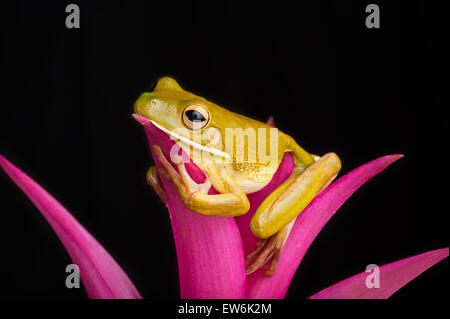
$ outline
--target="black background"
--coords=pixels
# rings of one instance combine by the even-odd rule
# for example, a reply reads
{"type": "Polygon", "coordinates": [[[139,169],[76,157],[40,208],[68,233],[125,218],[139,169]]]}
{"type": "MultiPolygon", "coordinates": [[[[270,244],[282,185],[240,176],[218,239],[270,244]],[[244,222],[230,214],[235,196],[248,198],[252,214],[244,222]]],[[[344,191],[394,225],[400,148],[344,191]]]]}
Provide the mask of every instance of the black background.
{"type": "MultiPolygon", "coordinates": [[[[172,75],[186,88],[236,112],[264,121],[272,114],[279,128],[292,136],[308,151],[318,154],[334,151],[340,155],[345,173],[370,160],[390,153],[402,153],[406,156],[360,189],[329,223],[311,247],[295,277],[287,298],[304,298],[338,281],[364,270],[366,265],[374,263],[379,265],[448,245],[448,158],[444,151],[448,148],[448,8],[447,3],[375,1],[381,9],[381,29],[366,29],[365,24],[367,2],[346,1],[285,3],[278,1],[263,3],[192,1],[177,3],[170,1],[74,1],[81,9],[81,29],[67,29],[65,8],[69,1],[16,1],[1,5],[2,42],[0,132],[0,152],[50,191],[104,246],[125,270],[145,298],[177,298],[179,293],[175,250],[166,208],[146,184],[144,176],[151,160],[143,130],[131,117],[133,102],[160,75],[172,75]]],[[[50,227],[34,207],[4,173],[0,173],[1,254],[2,298],[87,298],[83,289],[67,289],[64,284],[69,257],[50,227]]],[[[441,298],[448,281],[448,260],[427,271],[392,297],[426,299],[441,298]]]]}

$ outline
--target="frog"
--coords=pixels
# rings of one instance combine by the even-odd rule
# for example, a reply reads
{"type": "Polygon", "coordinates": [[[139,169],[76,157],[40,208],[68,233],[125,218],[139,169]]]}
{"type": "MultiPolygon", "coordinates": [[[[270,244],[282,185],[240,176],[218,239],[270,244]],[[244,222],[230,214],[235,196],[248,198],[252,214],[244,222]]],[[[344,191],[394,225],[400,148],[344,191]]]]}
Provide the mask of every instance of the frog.
{"type": "Polygon", "coordinates": [[[333,151],[320,157],[304,150],[292,137],[268,124],[231,111],[205,98],[183,89],[173,77],[165,76],[157,80],[150,91],[142,93],[134,104],[134,113],[145,118],[171,138],[205,174],[207,180],[200,184],[192,180],[185,168],[185,160],[176,152],[170,155],[170,159],[166,158],[159,145],[152,145],[151,150],[163,167],[151,166],[147,173],[147,182],[165,203],[167,197],[159,180],[163,178],[172,182],[185,206],[192,211],[201,215],[226,217],[243,215],[249,211],[250,205],[247,195],[257,192],[267,186],[277,171],[284,156],[288,153],[292,156],[295,166],[287,179],[263,200],[252,217],[249,226],[254,235],[259,239],[254,250],[247,254],[245,261],[248,275],[265,266],[265,276],[274,276],[285,243],[297,217],[319,193],[331,183],[341,169],[341,161],[333,151]],[[236,131],[249,133],[239,142],[236,136],[231,136],[232,143],[227,143],[227,136],[236,131]],[[269,160],[257,152],[267,154],[267,150],[275,155],[269,160]],[[256,136],[257,142],[264,146],[261,151],[258,143],[250,143],[251,136],[256,136]],[[208,193],[212,186],[217,193],[208,193]],[[249,134],[253,131],[259,134],[249,134]]]}

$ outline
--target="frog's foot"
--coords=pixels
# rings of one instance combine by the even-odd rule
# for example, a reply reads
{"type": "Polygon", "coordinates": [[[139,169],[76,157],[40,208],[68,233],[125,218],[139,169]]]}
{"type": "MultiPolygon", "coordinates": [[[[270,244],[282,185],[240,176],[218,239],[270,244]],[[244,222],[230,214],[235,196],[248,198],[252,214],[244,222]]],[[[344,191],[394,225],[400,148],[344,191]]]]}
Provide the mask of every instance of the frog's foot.
{"type": "Polygon", "coordinates": [[[279,261],[283,247],[296,220],[294,219],[280,231],[268,238],[259,240],[256,245],[256,248],[250,253],[246,256],[246,274],[248,275],[256,271],[266,265],[268,266],[265,272],[265,276],[273,276],[279,261]]]}
{"type": "Polygon", "coordinates": [[[159,197],[160,198],[162,202],[166,203],[167,201],[167,196],[161,185],[159,178],[160,177],[162,177],[169,181],[169,177],[168,175],[164,169],[160,167],[151,166],[148,171],[146,175],[146,179],[148,184],[149,184],[159,197]]]}
{"type": "Polygon", "coordinates": [[[191,178],[187,172],[181,156],[177,155],[171,156],[172,162],[176,165],[177,169],[174,168],[166,158],[162,152],[160,147],[154,144],[151,149],[159,161],[163,166],[163,168],[159,167],[150,171],[147,175],[147,179],[151,185],[151,186],[156,185],[155,191],[159,194],[157,187],[162,188],[154,183],[155,175],[159,175],[172,182],[177,189],[183,201],[188,205],[192,196],[198,192],[207,193],[211,186],[208,178],[203,184],[198,184],[194,181],[191,178]]]}

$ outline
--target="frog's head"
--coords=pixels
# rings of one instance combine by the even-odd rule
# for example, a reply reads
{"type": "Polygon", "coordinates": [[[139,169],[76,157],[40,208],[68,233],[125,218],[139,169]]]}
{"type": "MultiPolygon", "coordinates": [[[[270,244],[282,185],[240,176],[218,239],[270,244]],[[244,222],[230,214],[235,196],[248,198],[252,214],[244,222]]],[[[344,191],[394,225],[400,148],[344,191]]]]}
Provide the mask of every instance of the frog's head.
{"type": "Polygon", "coordinates": [[[167,134],[173,139],[191,146],[195,149],[205,151],[225,157],[230,156],[221,151],[222,147],[223,125],[216,119],[225,118],[232,113],[205,99],[182,89],[180,85],[172,78],[168,77],[162,77],[156,83],[152,92],[145,92],[139,97],[134,106],[134,110],[136,114],[147,119],[156,127],[167,134]]]}

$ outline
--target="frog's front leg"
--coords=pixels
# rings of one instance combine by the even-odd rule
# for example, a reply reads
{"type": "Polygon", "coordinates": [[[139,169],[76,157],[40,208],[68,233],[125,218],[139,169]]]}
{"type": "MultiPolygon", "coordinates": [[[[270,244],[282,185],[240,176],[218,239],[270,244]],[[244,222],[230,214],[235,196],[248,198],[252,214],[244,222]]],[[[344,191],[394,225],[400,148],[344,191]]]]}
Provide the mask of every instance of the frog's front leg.
{"type": "Polygon", "coordinates": [[[247,271],[248,274],[257,270],[272,260],[265,274],[269,276],[274,274],[282,249],[297,216],[311,201],[320,191],[329,185],[336,176],[340,169],[341,165],[340,161],[336,154],[332,153],[328,153],[319,159],[305,170],[298,167],[294,169],[289,178],[263,201],[256,211],[250,223],[251,231],[258,237],[263,239],[258,244],[255,250],[246,257],[247,271]]]}
{"type": "MultiPolygon", "coordinates": [[[[180,196],[186,207],[202,215],[225,216],[236,216],[244,214],[249,210],[250,205],[247,196],[240,188],[229,174],[223,169],[214,169],[215,176],[212,179],[214,188],[221,193],[212,195],[208,194],[211,184],[209,177],[205,183],[199,184],[192,180],[187,172],[181,156],[173,156],[172,160],[177,167],[176,170],[165,157],[159,146],[153,145],[152,150],[160,163],[164,166],[165,172],[176,188],[180,196]]],[[[206,175],[208,175],[208,171],[205,171],[206,175]]]]}

